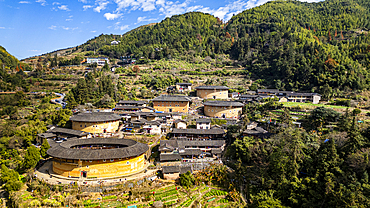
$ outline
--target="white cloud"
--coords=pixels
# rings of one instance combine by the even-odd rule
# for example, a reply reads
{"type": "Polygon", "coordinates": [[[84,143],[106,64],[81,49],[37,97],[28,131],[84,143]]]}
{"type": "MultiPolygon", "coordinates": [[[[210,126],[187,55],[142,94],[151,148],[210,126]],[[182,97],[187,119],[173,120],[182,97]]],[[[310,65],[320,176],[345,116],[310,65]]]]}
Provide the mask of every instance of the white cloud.
{"type": "Polygon", "coordinates": [[[40,5],[45,6],[47,4],[46,1],[47,0],[36,0],[36,2],[42,4],[40,5]]]}
{"type": "Polygon", "coordinates": [[[98,6],[93,9],[95,11],[99,13],[100,13],[101,10],[105,10],[107,5],[109,2],[104,0],[100,0],[97,2],[98,6]]]}
{"type": "Polygon", "coordinates": [[[129,25],[123,25],[125,26],[120,26],[120,30],[125,30],[129,28],[129,25]]]}
{"type": "Polygon", "coordinates": [[[153,21],[158,19],[151,18],[153,19],[149,19],[145,16],[141,17],[138,17],[137,19],[137,23],[148,21],[153,21]]]}
{"type": "Polygon", "coordinates": [[[35,52],[39,52],[41,50],[29,50],[27,51],[35,52]]]}
{"type": "Polygon", "coordinates": [[[118,14],[106,13],[105,12],[104,17],[108,20],[113,20],[121,16],[123,14],[116,13],[118,14]]]}
{"type": "Polygon", "coordinates": [[[78,0],[78,1],[86,4],[87,2],[87,0],[78,0]]]}
{"type": "Polygon", "coordinates": [[[30,4],[32,2],[26,1],[21,1],[18,3],[23,4],[30,4]]]}
{"type": "Polygon", "coordinates": [[[89,32],[95,33],[98,31],[91,31],[89,32]]]}
{"type": "MultiPolygon", "coordinates": [[[[154,0],[114,0],[114,1],[117,5],[118,6],[117,11],[120,11],[129,7],[131,7],[130,10],[138,10],[147,11],[151,11],[156,9],[155,4],[156,6],[156,1],[154,0]]],[[[165,0],[160,0],[163,1],[165,0]]]]}
{"type": "Polygon", "coordinates": [[[53,2],[52,5],[60,5],[60,3],[58,2],[53,2]]]}
{"type": "Polygon", "coordinates": [[[75,30],[79,28],[77,27],[73,28],[62,26],[62,29],[67,30],[75,30]]]}
{"type": "Polygon", "coordinates": [[[5,29],[5,27],[0,27],[0,29],[5,29]]]}
{"type": "Polygon", "coordinates": [[[187,9],[189,2],[188,0],[186,0],[186,1],[182,3],[176,2],[174,3],[171,1],[164,2],[159,10],[161,13],[167,17],[174,15],[183,13],[187,11],[187,9]]]}
{"type": "Polygon", "coordinates": [[[54,25],[53,25],[49,27],[49,29],[54,30],[56,30],[56,26],[54,25]]]}
{"type": "Polygon", "coordinates": [[[94,7],[90,5],[84,5],[83,8],[85,12],[87,9],[94,7]]]}
{"type": "Polygon", "coordinates": [[[62,6],[58,6],[58,9],[66,11],[70,11],[67,5],[60,5],[62,6]]]}
{"type": "Polygon", "coordinates": [[[74,19],[67,19],[64,21],[72,21],[74,19]]]}
{"type": "Polygon", "coordinates": [[[120,22],[116,22],[114,25],[114,29],[117,30],[125,30],[129,28],[129,25],[120,25],[120,22]]]}

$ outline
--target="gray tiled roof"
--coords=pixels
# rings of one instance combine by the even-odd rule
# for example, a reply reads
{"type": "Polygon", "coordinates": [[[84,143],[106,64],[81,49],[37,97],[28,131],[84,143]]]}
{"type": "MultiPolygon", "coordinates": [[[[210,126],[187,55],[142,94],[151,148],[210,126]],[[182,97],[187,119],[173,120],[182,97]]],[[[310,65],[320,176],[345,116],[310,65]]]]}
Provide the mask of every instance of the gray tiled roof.
{"type": "Polygon", "coordinates": [[[70,159],[93,160],[111,159],[115,159],[133,157],[141,155],[149,149],[148,145],[137,142],[133,140],[126,139],[108,138],[94,138],[90,139],[70,139],[52,147],[46,152],[51,156],[57,158],[70,159]],[[105,149],[72,149],[73,146],[88,145],[92,145],[95,144],[117,145],[128,146],[123,148],[105,149]]]}
{"type": "Polygon", "coordinates": [[[276,93],[280,90],[276,89],[257,89],[257,93],[264,92],[272,93],[276,93]]]}
{"type": "Polygon", "coordinates": [[[176,83],[176,85],[181,85],[192,86],[192,83],[176,83]]]}
{"type": "Polygon", "coordinates": [[[96,122],[111,121],[120,120],[121,118],[122,117],[112,112],[95,112],[93,113],[82,113],[75,115],[70,118],[71,121],[86,122],[96,122]]]}
{"type": "Polygon", "coordinates": [[[173,173],[179,173],[180,171],[180,167],[178,166],[164,166],[162,167],[163,171],[164,174],[173,173]]]}
{"type": "Polygon", "coordinates": [[[170,95],[162,95],[157,97],[151,100],[154,101],[170,101],[185,102],[189,102],[192,100],[186,96],[170,95]]]}
{"type": "Polygon", "coordinates": [[[178,154],[160,154],[160,161],[173,161],[178,160],[180,161],[182,159],[180,155],[178,154]]]}
{"type": "Polygon", "coordinates": [[[185,152],[180,153],[180,155],[199,155],[203,152],[199,149],[186,149],[185,152]]]}
{"type": "Polygon", "coordinates": [[[196,119],[196,123],[211,123],[211,119],[199,118],[201,119],[196,119]]]}
{"type": "Polygon", "coordinates": [[[84,136],[89,134],[89,133],[77,130],[70,129],[66,128],[55,127],[50,129],[46,132],[49,133],[53,133],[57,134],[59,133],[63,134],[67,134],[75,136],[84,136]]]}
{"type": "Polygon", "coordinates": [[[36,135],[38,135],[38,136],[42,138],[47,138],[45,139],[50,138],[56,137],[56,134],[52,133],[41,133],[36,135]]]}
{"type": "Polygon", "coordinates": [[[239,102],[227,101],[209,101],[202,104],[205,106],[227,107],[242,107],[245,105],[239,102]]]}
{"type": "Polygon", "coordinates": [[[122,100],[117,103],[119,104],[130,104],[139,105],[146,104],[149,102],[145,101],[136,101],[126,100],[122,100]]]}
{"type": "Polygon", "coordinates": [[[207,147],[215,146],[220,147],[218,146],[223,146],[225,144],[225,140],[178,140],[178,145],[180,148],[184,148],[186,146],[209,146],[207,147]]]}
{"type": "Polygon", "coordinates": [[[224,145],[225,145],[225,140],[161,140],[160,143],[160,145],[158,150],[161,151],[167,150],[171,151],[177,148],[184,149],[186,148],[184,147],[191,147],[195,146],[197,147],[201,146],[212,147],[220,147],[224,145]]]}
{"type": "Polygon", "coordinates": [[[180,174],[183,174],[188,172],[188,171],[192,173],[192,171],[191,166],[180,166],[180,174]]]}
{"type": "Polygon", "coordinates": [[[208,135],[212,135],[224,134],[225,132],[224,130],[220,129],[182,129],[174,128],[172,132],[174,134],[193,134],[208,135]]]}
{"type": "Polygon", "coordinates": [[[220,90],[228,90],[229,88],[225,86],[199,86],[194,89],[201,90],[211,90],[215,89],[220,90]]]}

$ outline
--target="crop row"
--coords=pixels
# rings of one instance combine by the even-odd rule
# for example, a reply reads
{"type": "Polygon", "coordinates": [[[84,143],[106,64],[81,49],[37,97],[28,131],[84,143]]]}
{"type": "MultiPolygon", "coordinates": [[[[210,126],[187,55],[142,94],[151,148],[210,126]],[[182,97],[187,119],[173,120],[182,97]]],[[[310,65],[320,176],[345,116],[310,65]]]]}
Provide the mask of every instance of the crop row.
{"type": "Polygon", "coordinates": [[[170,206],[177,203],[177,201],[175,200],[173,201],[169,201],[164,203],[164,205],[169,206],[170,206]]]}
{"type": "Polygon", "coordinates": [[[175,195],[165,198],[162,198],[162,201],[169,201],[179,198],[175,195]]]}
{"type": "Polygon", "coordinates": [[[221,199],[216,202],[220,203],[226,203],[230,202],[226,199],[221,199]]]}
{"type": "Polygon", "coordinates": [[[205,195],[204,197],[218,196],[227,195],[228,193],[229,192],[218,190],[212,190],[206,194],[205,195]]]}

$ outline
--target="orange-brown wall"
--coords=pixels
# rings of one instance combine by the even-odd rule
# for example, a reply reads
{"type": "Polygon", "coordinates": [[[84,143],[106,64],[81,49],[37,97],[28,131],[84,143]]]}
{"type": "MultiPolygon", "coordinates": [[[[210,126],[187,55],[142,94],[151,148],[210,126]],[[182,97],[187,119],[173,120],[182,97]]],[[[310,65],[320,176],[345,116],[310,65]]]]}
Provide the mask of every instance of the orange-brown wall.
{"type": "Polygon", "coordinates": [[[216,99],[228,99],[228,90],[210,89],[197,89],[197,97],[199,97],[205,99],[214,99],[214,97],[215,95],[216,99]]]}
{"type": "Polygon", "coordinates": [[[72,121],[72,129],[92,133],[104,133],[104,129],[106,129],[106,132],[109,133],[113,133],[117,131],[119,127],[119,121],[98,122],[80,122],[72,121]]]}
{"type": "Polygon", "coordinates": [[[206,106],[208,105],[204,106],[204,113],[206,116],[213,117],[219,117],[221,118],[224,113],[226,117],[226,118],[230,118],[237,117],[242,114],[242,107],[229,107],[231,106],[224,107],[206,106]]]}
{"type": "Polygon", "coordinates": [[[113,161],[107,160],[104,162],[103,160],[95,161],[83,161],[80,168],[78,164],[78,160],[68,160],[68,162],[62,160],[59,163],[58,159],[53,162],[53,172],[59,175],[66,177],[81,177],[81,171],[87,171],[87,177],[101,178],[112,177],[125,176],[133,174],[140,172],[144,170],[146,166],[146,162],[144,156],[145,154],[140,155],[140,156],[129,159],[116,159],[113,161]]]}
{"type": "Polygon", "coordinates": [[[153,101],[153,108],[157,111],[170,112],[169,109],[172,109],[172,112],[182,112],[187,113],[189,109],[189,102],[181,101],[153,101]]]}

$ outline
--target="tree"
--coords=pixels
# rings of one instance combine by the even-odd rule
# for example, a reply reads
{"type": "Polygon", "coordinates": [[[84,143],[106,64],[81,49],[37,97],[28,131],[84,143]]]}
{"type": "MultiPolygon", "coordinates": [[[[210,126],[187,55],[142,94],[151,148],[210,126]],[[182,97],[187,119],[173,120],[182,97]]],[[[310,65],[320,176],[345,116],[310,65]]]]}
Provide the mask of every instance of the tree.
{"type": "Polygon", "coordinates": [[[22,184],[23,183],[19,181],[19,174],[15,170],[9,169],[3,164],[1,166],[1,176],[0,176],[3,183],[5,183],[5,190],[9,192],[16,191],[17,191],[21,188],[22,184]]]}
{"type": "Polygon", "coordinates": [[[134,65],[136,66],[133,66],[132,71],[136,73],[136,77],[138,77],[138,73],[140,72],[140,67],[138,65],[134,65]]]}
{"type": "Polygon", "coordinates": [[[246,207],[250,208],[284,208],[287,206],[283,206],[280,200],[276,198],[273,196],[274,192],[273,190],[269,190],[269,192],[266,191],[262,191],[260,192],[256,195],[252,195],[251,198],[251,204],[246,207]]]}
{"type": "Polygon", "coordinates": [[[109,66],[106,60],[105,63],[102,69],[102,71],[107,71],[105,72],[109,71],[109,66]]]}
{"type": "Polygon", "coordinates": [[[179,177],[180,183],[181,185],[187,187],[189,187],[193,185],[194,183],[194,177],[190,171],[187,172],[183,174],[180,174],[180,179],[179,177]]]}
{"type": "Polygon", "coordinates": [[[26,155],[25,155],[23,163],[23,167],[25,170],[35,168],[37,164],[40,159],[40,151],[35,147],[31,145],[27,149],[26,155]]]}
{"type": "Polygon", "coordinates": [[[292,124],[292,120],[289,109],[285,108],[284,108],[280,116],[279,115],[279,120],[281,123],[290,125],[292,124]]]}
{"type": "Polygon", "coordinates": [[[69,119],[72,115],[72,111],[65,109],[61,109],[52,114],[50,117],[51,120],[53,125],[56,125],[62,127],[69,127],[70,125],[69,119]]]}
{"type": "Polygon", "coordinates": [[[50,147],[50,146],[47,140],[45,138],[41,146],[40,153],[43,158],[46,158],[48,156],[47,151],[50,147]]]}

